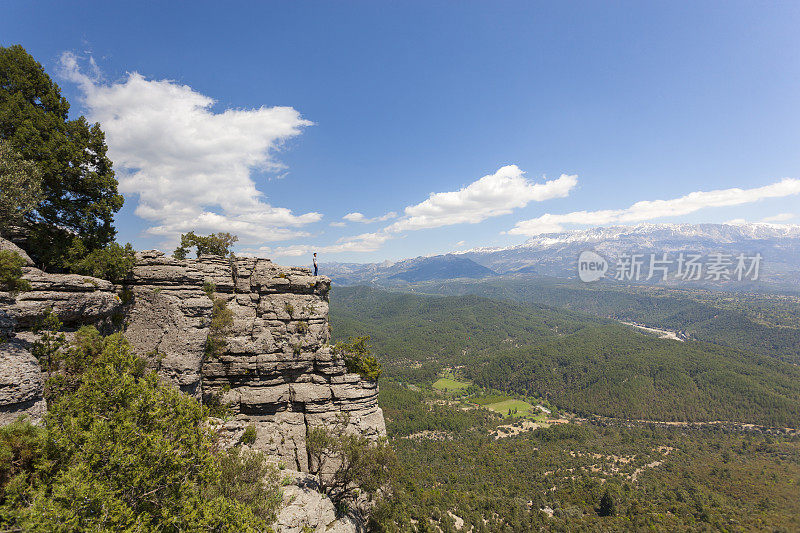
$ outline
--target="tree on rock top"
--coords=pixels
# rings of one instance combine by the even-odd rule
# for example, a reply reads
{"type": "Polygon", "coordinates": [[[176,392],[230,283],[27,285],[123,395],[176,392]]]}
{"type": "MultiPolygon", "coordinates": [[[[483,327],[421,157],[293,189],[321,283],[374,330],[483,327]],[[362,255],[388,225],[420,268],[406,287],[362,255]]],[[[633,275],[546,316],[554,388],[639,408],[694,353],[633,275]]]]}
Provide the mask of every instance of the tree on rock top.
{"type": "Polygon", "coordinates": [[[87,252],[102,248],[113,242],[116,232],[113,226],[113,216],[123,206],[124,198],[118,192],[112,164],[108,157],[104,134],[98,124],[89,124],[83,115],[71,121],[68,116],[70,105],[40,64],[20,44],[0,48],[0,135],[21,158],[35,164],[41,173],[42,200],[24,216],[31,228],[27,248],[36,261],[46,267],[61,269],[66,268],[67,251],[75,238],[80,238],[87,252]]]}
{"type": "Polygon", "coordinates": [[[238,241],[238,237],[229,233],[214,233],[206,236],[198,235],[192,232],[181,235],[181,242],[179,246],[172,255],[178,259],[185,259],[189,250],[194,247],[198,257],[202,255],[216,255],[222,257],[226,257],[231,253],[230,248],[234,243],[238,241]]]}

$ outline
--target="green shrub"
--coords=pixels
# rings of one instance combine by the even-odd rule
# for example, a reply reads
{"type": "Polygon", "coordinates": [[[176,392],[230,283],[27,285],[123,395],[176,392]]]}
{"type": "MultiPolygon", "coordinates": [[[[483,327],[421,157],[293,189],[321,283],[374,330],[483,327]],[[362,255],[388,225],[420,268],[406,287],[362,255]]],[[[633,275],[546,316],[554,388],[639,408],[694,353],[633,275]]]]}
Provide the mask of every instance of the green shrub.
{"type": "Polygon", "coordinates": [[[304,334],[308,332],[309,328],[308,322],[306,321],[299,321],[296,325],[296,331],[301,334],[304,334]]]}
{"type": "Polygon", "coordinates": [[[371,353],[371,348],[368,343],[371,338],[368,336],[361,336],[337,343],[334,347],[335,352],[343,357],[348,371],[354,373],[358,373],[364,378],[373,381],[377,381],[382,372],[382,368],[375,357],[371,353]]]}
{"type": "Polygon", "coordinates": [[[215,285],[213,282],[209,281],[205,281],[203,285],[203,290],[208,297],[213,300],[216,289],[215,285]]]}
{"type": "Polygon", "coordinates": [[[30,290],[31,286],[29,282],[21,278],[23,273],[21,267],[25,265],[25,261],[18,253],[8,250],[0,250],[0,290],[13,293],[30,290]]]}
{"type": "Polygon", "coordinates": [[[52,363],[56,362],[58,356],[61,350],[68,345],[65,335],[61,331],[62,323],[51,308],[46,310],[43,316],[38,320],[34,330],[39,334],[39,338],[33,343],[32,349],[32,353],[37,359],[43,370],[49,371],[52,363]]]}
{"type": "Polygon", "coordinates": [[[81,239],[76,238],[69,250],[67,263],[70,270],[74,273],[86,275],[117,282],[122,281],[128,277],[132,271],[135,264],[135,252],[130,243],[126,244],[124,247],[114,242],[102,248],[87,252],[85,245],[81,239]]]}
{"type": "Polygon", "coordinates": [[[243,450],[237,446],[229,451],[220,455],[217,459],[217,467],[220,473],[218,480],[209,492],[211,497],[217,496],[229,501],[234,501],[244,505],[251,510],[255,516],[267,523],[273,522],[276,517],[276,513],[282,502],[280,489],[281,485],[281,477],[277,466],[268,462],[267,456],[262,452],[250,450],[243,450]]]}
{"type": "Polygon", "coordinates": [[[230,248],[234,243],[238,241],[238,237],[229,233],[216,233],[205,236],[198,235],[193,232],[181,235],[181,242],[179,246],[172,255],[177,259],[185,259],[189,250],[194,247],[198,257],[202,255],[216,255],[221,257],[225,257],[231,254],[230,248]]]}
{"type": "Polygon", "coordinates": [[[12,148],[8,142],[0,137],[0,219],[7,223],[18,223],[22,221],[24,216],[35,208],[42,198],[42,173],[39,167],[31,161],[24,160],[17,151],[12,148]]]}
{"type": "Polygon", "coordinates": [[[320,491],[329,496],[340,511],[349,502],[354,501],[362,492],[372,497],[391,480],[392,474],[396,468],[396,458],[390,446],[384,441],[374,443],[362,435],[347,432],[348,418],[340,418],[336,423],[324,426],[309,426],[306,441],[309,458],[309,471],[320,476],[320,491]],[[329,465],[336,469],[331,476],[329,465]]]}
{"type": "Polygon", "coordinates": [[[255,425],[251,424],[246,427],[245,431],[240,440],[240,442],[244,444],[251,445],[255,443],[257,435],[255,425]]]}
{"type": "Polygon", "coordinates": [[[84,330],[77,342],[66,350],[58,368],[84,368],[74,387],[52,401],[40,431],[18,423],[0,432],[0,529],[14,531],[262,531],[269,525],[280,497],[277,472],[267,467],[259,456],[214,455],[215,436],[207,423],[208,410],[194,399],[161,382],[155,373],[144,371],[143,361],[135,355],[119,333],[100,340],[91,330],[84,330]]]}
{"type": "Polygon", "coordinates": [[[225,300],[216,296],[213,300],[212,316],[206,343],[206,355],[213,357],[219,357],[222,353],[227,343],[226,336],[230,328],[233,324],[233,312],[228,308],[225,300]]]}

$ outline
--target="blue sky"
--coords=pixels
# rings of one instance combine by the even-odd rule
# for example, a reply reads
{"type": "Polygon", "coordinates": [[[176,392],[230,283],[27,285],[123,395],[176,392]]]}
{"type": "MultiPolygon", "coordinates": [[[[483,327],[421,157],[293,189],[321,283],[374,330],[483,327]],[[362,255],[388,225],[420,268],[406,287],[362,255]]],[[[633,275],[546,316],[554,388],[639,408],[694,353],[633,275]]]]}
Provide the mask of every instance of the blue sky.
{"type": "Polygon", "coordinates": [[[22,44],[59,83],[76,112],[102,122],[127,202],[117,219],[120,241],[130,241],[139,249],[170,246],[179,232],[195,227],[201,231],[231,230],[242,238],[239,251],[274,257],[282,263],[305,263],[312,250],[319,250],[322,261],[377,261],[477,247],[519,244],[535,233],[609,223],[761,221],[800,223],[800,31],[800,4],[737,2],[197,2],[5,2],[0,27],[0,45],[22,44]]]}

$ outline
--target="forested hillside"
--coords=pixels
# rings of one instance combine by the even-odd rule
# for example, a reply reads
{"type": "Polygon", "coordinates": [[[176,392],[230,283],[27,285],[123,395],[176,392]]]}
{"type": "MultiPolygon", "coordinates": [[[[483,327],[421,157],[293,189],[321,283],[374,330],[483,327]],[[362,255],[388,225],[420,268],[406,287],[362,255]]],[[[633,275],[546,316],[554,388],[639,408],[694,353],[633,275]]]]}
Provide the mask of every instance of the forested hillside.
{"type": "Polygon", "coordinates": [[[591,415],[665,421],[702,421],[723,420],[800,428],[800,368],[762,356],[698,342],[658,339],[615,324],[584,329],[576,333],[535,346],[508,349],[503,347],[485,352],[485,359],[466,366],[465,372],[477,385],[547,398],[557,405],[586,416],[591,415]]]}
{"type": "Polygon", "coordinates": [[[797,497],[797,484],[800,479],[800,442],[795,438],[779,438],[755,434],[736,434],[717,429],[686,431],[678,429],[604,427],[590,424],[562,424],[497,439],[487,434],[500,422],[482,410],[465,410],[460,405],[448,405],[429,391],[412,391],[387,381],[381,384],[380,402],[385,414],[389,436],[401,465],[393,497],[379,505],[380,531],[412,531],[414,523],[432,521],[443,531],[455,533],[462,519],[462,531],[518,533],[528,531],[795,531],[800,525],[800,501],[797,497]],[[419,432],[422,427],[439,428],[431,437],[419,432]],[[609,506],[604,509],[601,502],[606,495],[609,506]]]}
{"type": "Polygon", "coordinates": [[[591,325],[607,322],[577,313],[559,310],[542,305],[524,306],[473,296],[433,298],[401,293],[386,292],[366,287],[337,287],[332,290],[330,298],[330,318],[335,338],[340,339],[369,333],[377,353],[391,375],[428,379],[433,378],[443,367],[471,360],[474,355],[503,346],[521,346],[534,344],[566,334],[573,333],[591,325]]]}
{"type": "Polygon", "coordinates": [[[546,398],[558,407],[581,414],[667,421],[702,421],[725,420],[800,428],[800,368],[769,357],[700,342],[658,339],[622,325],[540,305],[527,306],[496,301],[475,296],[437,297],[391,293],[361,287],[337,288],[331,300],[331,320],[336,338],[369,333],[377,356],[386,366],[387,377],[430,382],[443,367],[458,367],[479,386],[546,398]]]}
{"type": "Polygon", "coordinates": [[[782,295],[714,292],[696,289],[674,289],[646,286],[589,285],[573,281],[527,276],[507,276],[477,281],[459,280],[419,283],[407,288],[415,292],[442,295],[463,295],[470,294],[517,303],[545,305],[582,312],[596,316],[634,322],[683,333],[691,338],[771,356],[789,362],[800,363],[800,298],[795,295],[782,295]]]}

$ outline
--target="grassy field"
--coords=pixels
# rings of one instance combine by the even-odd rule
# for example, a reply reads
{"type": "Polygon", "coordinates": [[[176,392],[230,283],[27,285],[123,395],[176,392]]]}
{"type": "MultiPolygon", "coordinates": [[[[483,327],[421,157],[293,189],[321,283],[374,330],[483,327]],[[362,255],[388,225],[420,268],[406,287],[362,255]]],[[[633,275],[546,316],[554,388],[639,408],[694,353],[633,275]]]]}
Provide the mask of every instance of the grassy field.
{"type": "Polygon", "coordinates": [[[481,400],[492,399],[490,400],[497,400],[490,403],[481,402],[481,405],[504,416],[508,416],[509,409],[515,411],[511,416],[528,418],[534,420],[543,420],[547,417],[537,407],[527,402],[517,399],[497,397],[488,397],[481,400]]]}
{"type": "Polygon", "coordinates": [[[448,377],[444,377],[439,379],[433,384],[433,388],[438,390],[457,391],[465,389],[470,386],[471,383],[463,381],[459,381],[448,377]]]}

